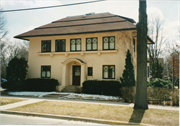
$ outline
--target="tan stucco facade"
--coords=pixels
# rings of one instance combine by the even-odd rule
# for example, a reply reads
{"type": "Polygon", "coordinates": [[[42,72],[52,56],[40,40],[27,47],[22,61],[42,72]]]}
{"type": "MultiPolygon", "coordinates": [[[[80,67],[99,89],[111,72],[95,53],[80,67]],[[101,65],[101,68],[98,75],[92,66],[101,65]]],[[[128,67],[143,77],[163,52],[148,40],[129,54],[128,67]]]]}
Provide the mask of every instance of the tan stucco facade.
{"type": "Polygon", "coordinates": [[[41,78],[41,66],[47,65],[51,66],[51,78],[57,79],[61,85],[61,89],[68,85],[72,85],[72,66],[77,65],[81,65],[80,87],[85,80],[118,80],[122,75],[124,68],[127,49],[130,49],[133,65],[134,65],[135,77],[136,79],[136,60],[137,46],[136,35],[135,30],[130,30],[128,31],[124,31],[104,32],[100,33],[78,34],[71,35],[51,36],[37,37],[25,38],[30,40],[28,65],[29,65],[28,73],[27,78],[41,78]],[[115,79],[103,79],[103,65],[115,65],[115,79]],[[103,37],[107,36],[115,36],[115,50],[103,50],[103,37]],[[98,37],[98,51],[86,51],[86,38],[90,38],[93,37],[98,37]],[[70,39],[74,38],[81,38],[81,51],[71,52],[70,49],[70,39]],[[66,39],[66,52],[55,52],[55,39],[66,39]],[[51,52],[41,52],[41,40],[51,40],[51,52]],[[93,67],[93,76],[87,76],[87,67],[93,67]],[[134,50],[133,37],[135,40],[135,48],[134,50]]]}

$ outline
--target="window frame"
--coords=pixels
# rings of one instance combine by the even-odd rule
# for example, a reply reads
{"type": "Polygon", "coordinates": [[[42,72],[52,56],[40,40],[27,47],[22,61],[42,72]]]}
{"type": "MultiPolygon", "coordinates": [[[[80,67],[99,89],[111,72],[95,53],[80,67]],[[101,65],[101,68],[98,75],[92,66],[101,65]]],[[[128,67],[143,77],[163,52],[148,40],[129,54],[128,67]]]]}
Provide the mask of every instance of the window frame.
{"type": "Polygon", "coordinates": [[[87,67],[87,76],[91,76],[93,76],[93,67],[89,67],[87,67]],[[91,75],[89,73],[89,69],[91,68],[92,72],[91,75]]]}
{"type": "Polygon", "coordinates": [[[102,78],[105,79],[115,79],[115,74],[116,76],[115,71],[115,65],[103,65],[102,68],[102,78]],[[109,72],[109,68],[112,66],[114,66],[114,78],[109,78],[109,74],[110,76],[109,72]],[[108,78],[104,78],[104,66],[108,66],[108,78]]]}
{"type": "MultiPolygon", "coordinates": [[[[41,40],[41,52],[45,53],[46,52],[51,52],[51,40],[41,40]],[[42,48],[43,42],[46,42],[47,45],[47,42],[50,42],[50,51],[44,51],[43,50],[43,46],[42,48]]],[[[47,50],[47,46],[46,49],[47,50]]]]}
{"type": "Polygon", "coordinates": [[[105,36],[102,38],[103,50],[115,50],[115,36],[105,36]],[[114,49],[110,49],[110,43],[109,39],[110,37],[114,37],[114,49]],[[108,49],[104,49],[104,38],[105,38],[108,37],[108,49]]]}
{"type": "Polygon", "coordinates": [[[72,38],[72,39],[70,39],[70,51],[72,52],[81,51],[81,45],[82,41],[81,38],[72,38]],[[75,50],[71,50],[71,40],[72,40],[74,39],[75,41],[75,50]],[[80,44],[80,50],[77,50],[77,45],[76,41],[79,39],[80,39],[81,43],[80,44]]]}
{"type": "Polygon", "coordinates": [[[86,51],[97,51],[98,50],[98,37],[90,37],[92,38],[86,38],[86,51]],[[91,40],[94,38],[96,38],[97,40],[97,44],[96,42],[97,46],[97,49],[94,50],[92,49],[93,45],[92,40],[91,42],[91,50],[87,50],[87,39],[91,39],[91,40]]]}
{"type": "MultiPolygon", "coordinates": [[[[55,42],[55,52],[66,52],[66,39],[56,39],[55,42]],[[60,50],[61,51],[56,51],[56,45],[58,44],[56,44],[58,40],[64,40],[65,44],[64,42],[65,46],[64,44],[65,48],[64,51],[60,50]]],[[[59,46],[63,45],[61,44],[61,42],[59,46]]],[[[61,48],[60,47],[60,49],[61,49],[61,48]]]]}
{"type": "Polygon", "coordinates": [[[133,39],[134,51],[135,53],[135,44],[136,46],[135,42],[135,38],[133,38],[133,39]]]}
{"type": "Polygon", "coordinates": [[[42,65],[41,68],[41,78],[51,78],[51,65],[42,65]],[[46,69],[46,73],[45,77],[42,77],[42,67],[50,67],[50,77],[47,77],[47,71],[46,69]]]}

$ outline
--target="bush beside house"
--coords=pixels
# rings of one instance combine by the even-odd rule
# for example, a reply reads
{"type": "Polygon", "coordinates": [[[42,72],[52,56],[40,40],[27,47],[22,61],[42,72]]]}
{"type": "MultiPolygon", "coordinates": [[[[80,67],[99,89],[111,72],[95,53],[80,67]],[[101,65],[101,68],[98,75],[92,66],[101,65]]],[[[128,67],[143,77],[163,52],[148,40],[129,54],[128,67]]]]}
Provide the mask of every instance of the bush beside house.
{"type": "Polygon", "coordinates": [[[119,81],[111,81],[95,80],[90,80],[83,82],[83,86],[82,89],[83,93],[92,94],[98,94],[109,95],[116,96],[120,96],[120,89],[121,85],[120,85],[119,81]]]}
{"type": "Polygon", "coordinates": [[[126,55],[125,64],[125,68],[123,72],[122,77],[120,77],[120,82],[122,86],[121,91],[122,95],[122,99],[126,102],[133,102],[135,98],[135,80],[134,71],[134,67],[131,60],[131,55],[130,50],[128,50],[126,55]]]}
{"type": "Polygon", "coordinates": [[[25,58],[19,58],[15,57],[8,63],[7,70],[7,82],[2,83],[1,86],[6,89],[10,91],[56,91],[56,86],[60,85],[56,79],[43,79],[39,78],[31,79],[25,79],[27,74],[27,67],[28,69],[27,60],[26,62],[25,58]]]}
{"type": "Polygon", "coordinates": [[[56,86],[58,86],[59,85],[58,80],[54,79],[47,79],[35,78],[33,79],[27,79],[22,81],[6,82],[2,83],[1,87],[2,86],[4,88],[5,88],[10,91],[56,91],[56,86]]]}

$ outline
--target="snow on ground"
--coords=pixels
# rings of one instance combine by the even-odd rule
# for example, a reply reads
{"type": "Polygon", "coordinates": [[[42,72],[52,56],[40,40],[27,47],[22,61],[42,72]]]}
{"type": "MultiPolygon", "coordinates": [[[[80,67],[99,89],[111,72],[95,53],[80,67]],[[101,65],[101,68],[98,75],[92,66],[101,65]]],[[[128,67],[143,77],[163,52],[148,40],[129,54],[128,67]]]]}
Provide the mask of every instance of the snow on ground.
{"type": "Polygon", "coordinates": [[[77,99],[92,100],[103,100],[107,101],[106,100],[118,101],[122,98],[120,98],[116,96],[107,96],[103,95],[83,94],[74,93],[62,92],[34,92],[25,91],[21,92],[7,92],[11,95],[27,96],[42,97],[45,95],[52,94],[67,94],[66,96],[58,97],[58,99],[77,99]]]}
{"type": "Polygon", "coordinates": [[[93,95],[87,94],[79,94],[76,93],[72,94],[67,95],[69,96],[60,97],[58,98],[63,99],[79,99],[94,100],[116,100],[114,101],[120,100],[120,98],[116,96],[111,96],[99,95],[95,95],[91,94],[93,95]]]}
{"type": "Polygon", "coordinates": [[[52,94],[53,93],[53,94],[57,92],[32,92],[27,91],[23,91],[21,92],[7,92],[11,95],[15,95],[24,96],[29,96],[42,97],[43,95],[52,94]]]}

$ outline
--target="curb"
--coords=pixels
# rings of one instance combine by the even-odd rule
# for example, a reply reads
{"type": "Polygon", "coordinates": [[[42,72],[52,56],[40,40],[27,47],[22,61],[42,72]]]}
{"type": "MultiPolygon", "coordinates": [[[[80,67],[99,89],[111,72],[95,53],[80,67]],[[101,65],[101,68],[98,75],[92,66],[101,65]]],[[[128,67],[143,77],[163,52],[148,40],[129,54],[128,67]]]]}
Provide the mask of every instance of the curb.
{"type": "Polygon", "coordinates": [[[112,120],[96,119],[92,118],[80,117],[70,116],[62,115],[46,114],[37,113],[21,112],[17,111],[1,110],[1,113],[6,114],[22,115],[33,116],[44,117],[48,118],[63,119],[69,120],[82,121],[90,122],[95,123],[105,124],[118,125],[147,125],[149,124],[135,123],[128,122],[122,121],[116,121],[112,120]]]}

